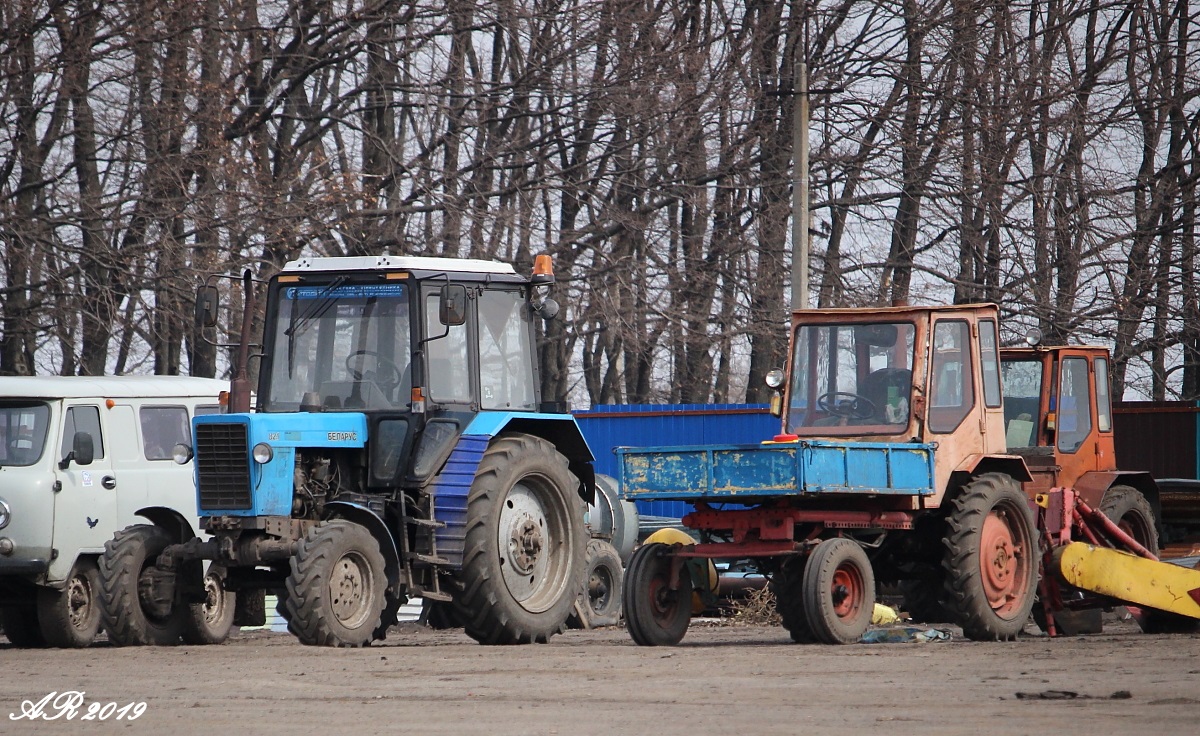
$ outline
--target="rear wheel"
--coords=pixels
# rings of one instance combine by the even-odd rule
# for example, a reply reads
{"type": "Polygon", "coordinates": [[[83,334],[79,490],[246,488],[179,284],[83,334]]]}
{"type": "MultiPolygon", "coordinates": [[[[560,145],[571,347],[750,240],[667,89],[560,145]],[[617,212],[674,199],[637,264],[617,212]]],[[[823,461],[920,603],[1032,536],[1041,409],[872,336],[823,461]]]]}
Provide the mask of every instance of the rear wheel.
{"type": "Polygon", "coordinates": [[[98,567],[93,558],[80,558],[74,565],[63,589],[39,588],[37,598],[38,621],[45,643],[53,647],[70,648],[89,647],[100,629],[100,608],[98,598],[100,587],[98,567]]]}
{"type": "Polygon", "coordinates": [[[187,607],[173,598],[163,597],[162,574],[155,566],[157,557],[172,541],[165,529],[152,525],[134,525],[119,532],[105,544],[105,551],[99,561],[101,617],[111,643],[118,646],[141,645],[169,645],[178,643],[188,614],[187,607]]]}
{"type": "Polygon", "coordinates": [[[1029,618],[1035,598],[1040,556],[1032,510],[1025,495],[1015,480],[1006,474],[986,473],[971,481],[952,502],[947,522],[946,551],[943,563],[946,580],[947,603],[967,637],[976,640],[1012,640],[1021,632],[1029,618]]]}
{"type": "Polygon", "coordinates": [[[226,589],[224,569],[213,564],[204,579],[205,602],[189,605],[189,614],[181,636],[186,644],[206,645],[223,643],[227,639],[232,628],[236,606],[236,594],[226,589]]]}
{"type": "Polygon", "coordinates": [[[494,439],[482,457],[469,493],[462,569],[456,576],[460,587],[453,604],[467,634],[482,644],[544,643],[562,630],[582,587],[585,544],[582,504],[577,495],[578,481],[568,468],[568,460],[548,441],[526,434],[506,434],[494,439]]]}
{"type": "Polygon", "coordinates": [[[19,603],[0,607],[0,628],[13,646],[20,648],[31,648],[44,647],[46,643],[39,626],[36,606],[31,603],[19,603]]]}
{"type": "Polygon", "coordinates": [[[901,608],[914,623],[944,623],[952,621],[954,617],[948,610],[943,601],[944,589],[944,575],[939,567],[935,578],[914,578],[902,580],[899,585],[902,601],[901,608]]]}
{"type": "Polygon", "coordinates": [[[287,592],[288,628],[303,644],[342,647],[361,647],[371,642],[380,625],[385,603],[386,576],[384,559],[377,542],[363,526],[344,520],[331,520],[313,527],[298,544],[296,553],[291,559],[291,572],[286,581],[287,592]]]}
{"type": "Polygon", "coordinates": [[[805,558],[794,556],[785,561],[778,572],[772,577],[771,589],[775,599],[776,609],[782,620],[782,625],[789,633],[795,643],[812,643],[815,639],[804,609],[802,590],[805,558]]]}
{"type": "Polygon", "coordinates": [[[802,588],[805,615],[816,641],[828,644],[847,644],[857,642],[869,626],[875,603],[875,581],[870,562],[861,546],[852,540],[843,538],[833,538],[822,541],[814,548],[805,565],[802,588]]]}
{"type": "Polygon", "coordinates": [[[668,646],[678,644],[686,633],[690,621],[692,605],[692,583],[688,564],[680,565],[677,589],[670,588],[673,560],[670,554],[671,546],[659,543],[645,544],[635,551],[625,572],[623,591],[623,604],[626,626],[635,643],[644,646],[668,646]]]}

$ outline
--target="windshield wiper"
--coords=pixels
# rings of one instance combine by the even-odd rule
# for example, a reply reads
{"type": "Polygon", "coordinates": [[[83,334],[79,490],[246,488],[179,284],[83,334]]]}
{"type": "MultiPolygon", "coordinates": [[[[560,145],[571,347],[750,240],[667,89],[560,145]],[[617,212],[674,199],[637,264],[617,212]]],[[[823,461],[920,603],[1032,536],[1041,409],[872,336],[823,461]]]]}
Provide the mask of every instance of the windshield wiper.
{"type": "MultiPolygon", "coordinates": [[[[313,304],[299,317],[293,304],[289,325],[284,334],[288,337],[287,356],[288,379],[293,379],[295,346],[295,337],[312,321],[321,317],[336,300],[332,293],[349,279],[347,275],[337,277],[325,287],[322,300],[313,304]]],[[[294,295],[292,301],[297,301],[294,295]]]]}

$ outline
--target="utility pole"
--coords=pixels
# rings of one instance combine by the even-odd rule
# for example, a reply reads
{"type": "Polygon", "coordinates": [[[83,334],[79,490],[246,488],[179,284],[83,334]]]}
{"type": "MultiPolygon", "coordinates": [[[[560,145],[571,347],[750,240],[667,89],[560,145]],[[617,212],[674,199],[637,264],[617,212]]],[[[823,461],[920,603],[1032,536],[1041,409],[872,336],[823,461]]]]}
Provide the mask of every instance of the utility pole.
{"type": "Polygon", "coordinates": [[[807,50],[807,17],[804,22],[804,41],[798,45],[794,67],[795,111],[793,117],[793,132],[792,273],[792,311],[807,309],[809,305],[810,203],[809,186],[809,114],[808,75],[805,57],[807,50]]]}

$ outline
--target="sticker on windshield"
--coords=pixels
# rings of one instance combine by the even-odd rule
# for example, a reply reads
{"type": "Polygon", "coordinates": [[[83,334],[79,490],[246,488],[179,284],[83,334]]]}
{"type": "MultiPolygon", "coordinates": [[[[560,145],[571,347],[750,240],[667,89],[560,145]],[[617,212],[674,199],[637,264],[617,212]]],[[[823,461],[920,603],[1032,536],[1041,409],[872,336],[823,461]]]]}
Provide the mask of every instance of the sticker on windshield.
{"type": "Polygon", "coordinates": [[[324,286],[314,286],[292,287],[285,289],[284,295],[287,300],[306,300],[332,298],[337,299],[359,299],[384,297],[389,298],[404,298],[407,286],[403,284],[360,284],[358,285],[343,285],[331,289],[324,286]]]}

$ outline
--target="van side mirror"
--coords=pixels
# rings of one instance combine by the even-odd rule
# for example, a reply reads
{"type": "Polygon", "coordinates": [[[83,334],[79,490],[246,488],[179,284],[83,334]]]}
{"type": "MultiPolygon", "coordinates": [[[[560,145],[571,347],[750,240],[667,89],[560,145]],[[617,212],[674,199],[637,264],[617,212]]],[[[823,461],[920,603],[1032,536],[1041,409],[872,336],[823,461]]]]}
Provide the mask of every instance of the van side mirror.
{"type": "Polygon", "coordinates": [[[212,285],[205,285],[198,288],[195,303],[195,325],[199,328],[213,327],[217,325],[220,299],[217,287],[212,285]]]}
{"type": "Polygon", "coordinates": [[[458,326],[465,324],[467,309],[467,292],[465,286],[458,284],[447,284],[441,287],[439,298],[439,317],[441,324],[449,326],[458,326]]]}
{"type": "Polygon", "coordinates": [[[59,468],[65,470],[72,461],[83,466],[90,465],[94,460],[94,440],[90,433],[78,431],[73,435],[72,450],[59,463],[59,468]]]}

